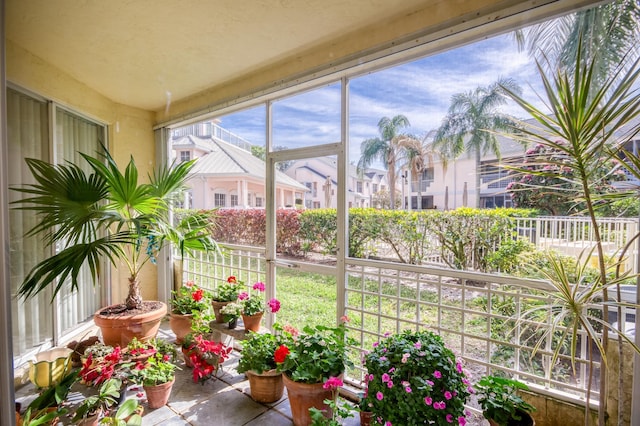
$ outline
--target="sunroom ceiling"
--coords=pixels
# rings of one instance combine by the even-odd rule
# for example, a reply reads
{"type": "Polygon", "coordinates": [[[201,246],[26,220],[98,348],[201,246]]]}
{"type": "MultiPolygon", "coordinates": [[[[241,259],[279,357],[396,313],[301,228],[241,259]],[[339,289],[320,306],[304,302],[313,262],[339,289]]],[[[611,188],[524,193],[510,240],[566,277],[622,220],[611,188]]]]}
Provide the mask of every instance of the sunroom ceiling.
{"type": "Polygon", "coordinates": [[[149,110],[161,109],[169,100],[178,100],[277,62],[353,32],[412,12],[438,1],[428,0],[180,0],[7,0],[6,5],[7,39],[50,63],[116,102],[149,110]]]}

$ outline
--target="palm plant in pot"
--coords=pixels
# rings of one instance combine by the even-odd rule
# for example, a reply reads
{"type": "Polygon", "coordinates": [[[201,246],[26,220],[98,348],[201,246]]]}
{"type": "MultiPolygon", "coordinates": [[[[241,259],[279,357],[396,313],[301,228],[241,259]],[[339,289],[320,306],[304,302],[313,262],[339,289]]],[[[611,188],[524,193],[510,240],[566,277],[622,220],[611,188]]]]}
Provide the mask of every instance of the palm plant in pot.
{"type": "Polygon", "coordinates": [[[484,416],[492,426],[533,426],[535,423],[530,414],[536,408],[524,400],[517,392],[521,390],[528,390],[528,387],[522,382],[504,377],[492,376],[483,376],[475,386],[476,394],[484,416]]]}
{"type": "Polygon", "coordinates": [[[153,337],[168,307],[162,302],[142,301],[139,276],[144,265],[155,263],[158,251],[168,243],[174,244],[183,253],[195,250],[219,250],[218,246],[210,235],[210,223],[206,213],[198,212],[184,216],[176,224],[172,223],[170,211],[173,200],[183,188],[189,172],[194,165],[194,161],[162,166],[149,176],[149,183],[139,183],[138,170],[132,157],[123,173],[106,149],[100,158],[82,154],[91,171],[86,172],[79,165],[72,163],[56,165],[35,159],[25,159],[36,183],[14,189],[26,195],[17,208],[35,210],[40,220],[27,234],[31,236],[41,235],[48,246],[62,248],[35,266],[27,276],[17,292],[25,299],[52,286],[54,298],[69,278],[72,291],[82,285],[78,279],[82,266],[87,265],[95,283],[105,259],[118,268],[122,263],[128,270],[128,293],[125,302],[100,310],[93,318],[102,329],[104,343],[125,345],[136,334],[135,330],[142,329],[148,333],[138,338],[153,337]],[[131,327],[120,323],[114,334],[104,328],[110,326],[114,317],[118,320],[134,318],[138,323],[131,327]],[[155,314],[149,320],[146,315],[151,311],[155,314]]]}

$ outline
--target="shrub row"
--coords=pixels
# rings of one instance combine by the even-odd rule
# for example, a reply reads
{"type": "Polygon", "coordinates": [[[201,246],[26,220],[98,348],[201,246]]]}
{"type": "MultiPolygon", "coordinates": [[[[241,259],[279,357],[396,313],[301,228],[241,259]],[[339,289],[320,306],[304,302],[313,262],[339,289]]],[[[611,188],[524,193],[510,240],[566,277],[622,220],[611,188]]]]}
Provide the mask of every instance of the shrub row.
{"type": "MultiPolygon", "coordinates": [[[[494,269],[496,265],[490,265],[496,254],[502,240],[512,240],[515,234],[514,217],[531,217],[534,211],[523,209],[497,209],[489,210],[462,208],[450,211],[427,210],[423,211],[409,211],[354,208],[349,210],[349,255],[360,258],[378,256],[405,263],[418,264],[433,260],[457,269],[473,269],[483,271],[494,269]]],[[[276,219],[277,227],[276,249],[280,252],[292,255],[301,255],[311,251],[335,255],[337,244],[337,221],[335,209],[314,209],[310,210],[278,210],[276,219]]],[[[212,212],[212,222],[214,226],[214,237],[218,242],[257,246],[265,246],[266,219],[264,210],[223,209],[212,212]]]]}

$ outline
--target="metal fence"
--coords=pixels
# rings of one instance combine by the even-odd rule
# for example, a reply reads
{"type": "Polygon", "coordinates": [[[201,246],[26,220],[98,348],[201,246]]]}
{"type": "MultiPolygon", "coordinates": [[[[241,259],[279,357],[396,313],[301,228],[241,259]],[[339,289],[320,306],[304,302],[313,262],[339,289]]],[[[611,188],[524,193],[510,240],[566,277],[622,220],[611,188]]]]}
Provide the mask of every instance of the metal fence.
{"type": "MultiPolygon", "coordinates": [[[[346,280],[345,293],[337,296],[346,301],[346,314],[353,320],[349,323],[350,335],[358,342],[352,353],[355,360],[386,334],[408,329],[415,330],[429,330],[441,335],[449,347],[463,359],[473,381],[487,373],[505,372],[529,383],[532,388],[559,397],[584,401],[586,392],[588,355],[587,342],[583,335],[579,336],[577,371],[573,373],[568,355],[562,355],[555,365],[550,364],[555,342],[547,338],[535,354],[533,349],[548,324],[550,309],[546,309],[535,321],[525,318],[524,313],[533,306],[544,306],[552,301],[550,284],[545,282],[433,267],[348,258],[346,262],[346,280]]],[[[227,256],[203,256],[183,260],[183,280],[193,279],[205,287],[213,288],[230,274],[247,282],[265,279],[264,249],[228,245],[230,250],[227,256]]],[[[362,383],[362,370],[358,368],[348,373],[352,384],[362,383]]],[[[593,401],[598,399],[598,374],[596,371],[591,397],[593,401]]],[[[597,358],[594,365],[599,368],[597,358]]]]}

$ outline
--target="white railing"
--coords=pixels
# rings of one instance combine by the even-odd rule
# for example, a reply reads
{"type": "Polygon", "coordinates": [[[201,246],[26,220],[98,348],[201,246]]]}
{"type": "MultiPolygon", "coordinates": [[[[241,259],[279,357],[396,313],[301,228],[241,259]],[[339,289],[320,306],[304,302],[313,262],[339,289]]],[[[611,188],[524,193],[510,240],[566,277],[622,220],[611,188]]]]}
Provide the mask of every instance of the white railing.
{"type": "MultiPolygon", "coordinates": [[[[577,359],[577,373],[573,374],[568,356],[562,355],[554,367],[550,365],[553,349],[551,340],[543,342],[536,356],[532,354],[537,338],[546,325],[525,320],[522,315],[529,305],[551,302],[550,285],[544,281],[532,280],[431,267],[348,258],[346,262],[347,280],[345,293],[346,313],[352,320],[349,324],[350,334],[358,343],[354,350],[354,359],[358,358],[360,352],[371,348],[373,343],[386,334],[406,329],[419,330],[430,330],[442,336],[449,347],[464,359],[474,381],[487,372],[506,372],[528,383],[535,389],[551,393],[558,397],[584,401],[588,359],[586,339],[581,335],[577,359]]],[[[246,282],[265,280],[264,250],[250,247],[230,246],[228,256],[203,256],[185,260],[183,264],[183,280],[193,279],[205,287],[213,288],[229,275],[234,275],[246,282]]],[[[350,373],[350,382],[357,384],[362,382],[362,370],[356,369],[350,373]]],[[[591,400],[597,400],[598,394],[595,384],[591,400]]]]}
{"type": "MultiPolygon", "coordinates": [[[[590,254],[595,257],[595,241],[594,230],[588,217],[536,217],[534,218],[516,218],[516,229],[520,235],[526,237],[540,249],[552,249],[565,254],[577,257],[581,255],[586,256],[590,254]]],[[[600,218],[598,221],[600,234],[605,254],[614,258],[623,255],[623,264],[626,270],[636,272],[638,255],[637,241],[632,242],[627,251],[623,254],[625,247],[638,232],[638,219],[628,218],[600,218]]]]}

